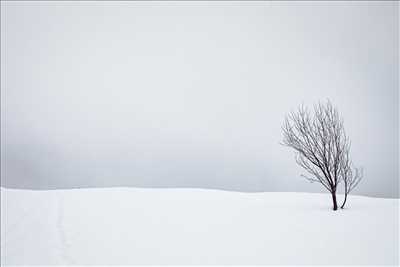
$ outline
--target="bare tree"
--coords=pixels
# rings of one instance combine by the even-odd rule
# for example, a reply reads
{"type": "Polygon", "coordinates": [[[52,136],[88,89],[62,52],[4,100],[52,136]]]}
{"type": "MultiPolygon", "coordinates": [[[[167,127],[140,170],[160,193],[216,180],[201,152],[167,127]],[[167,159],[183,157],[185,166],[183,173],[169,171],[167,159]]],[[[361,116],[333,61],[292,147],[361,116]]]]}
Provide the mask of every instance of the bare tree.
{"type": "Polygon", "coordinates": [[[343,121],[338,112],[328,100],[326,104],[319,103],[314,106],[314,113],[312,116],[308,109],[301,105],[296,112],[292,112],[287,115],[282,129],[284,134],[283,145],[293,148],[296,153],[296,161],[301,167],[307,171],[309,175],[301,175],[311,182],[319,182],[331,193],[334,211],[338,209],[336,194],[339,183],[343,181],[345,189],[345,198],[341,207],[344,208],[349,192],[357,186],[362,177],[362,171],[354,167],[349,157],[350,147],[350,142],[345,132],[343,125],[343,121]]]}
{"type": "Polygon", "coordinates": [[[341,172],[342,179],[344,182],[344,193],[345,195],[344,200],[341,206],[342,210],[343,209],[346,203],[348,194],[356,187],[361,180],[363,176],[363,169],[361,168],[356,168],[351,165],[353,165],[350,159],[349,158],[349,153],[347,152],[344,156],[343,162],[343,166],[341,169],[342,174],[341,172]]]}

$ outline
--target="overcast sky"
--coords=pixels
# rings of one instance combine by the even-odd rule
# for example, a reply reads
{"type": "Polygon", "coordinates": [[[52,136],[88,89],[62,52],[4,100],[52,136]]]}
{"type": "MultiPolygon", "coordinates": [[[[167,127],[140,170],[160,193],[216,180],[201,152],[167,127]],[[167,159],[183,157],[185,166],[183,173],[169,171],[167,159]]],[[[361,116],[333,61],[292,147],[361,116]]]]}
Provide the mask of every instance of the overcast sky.
{"type": "Polygon", "coordinates": [[[177,187],[195,187],[245,191],[292,191],[323,192],[322,186],[310,183],[300,176],[304,172],[295,163],[293,151],[280,145],[282,138],[281,127],[285,114],[302,103],[309,105],[329,98],[342,114],[347,132],[352,141],[352,152],[354,164],[364,167],[364,179],[354,193],[382,197],[399,197],[399,191],[399,47],[399,8],[397,2],[245,2],[148,2],[7,2],[1,1],[1,186],[39,189],[104,186],[177,187]]]}

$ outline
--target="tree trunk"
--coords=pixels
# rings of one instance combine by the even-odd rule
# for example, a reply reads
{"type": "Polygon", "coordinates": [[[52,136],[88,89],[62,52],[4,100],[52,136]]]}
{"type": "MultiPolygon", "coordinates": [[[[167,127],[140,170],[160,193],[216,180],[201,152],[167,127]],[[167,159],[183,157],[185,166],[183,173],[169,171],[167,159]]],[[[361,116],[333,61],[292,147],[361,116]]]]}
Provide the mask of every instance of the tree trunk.
{"type": "Polygon", "coordinates": [[[347,197],[347,195],[349,194],[345,193],[345,197],[342,205],[341,204],[341,209],[343,209],[346,203],[347,197]]]}
{"type": "Polygon", "coordinates": [[[337,206],[336,192],[332,192],[332,196],[333,206],[333,210],[337,210],[338,207],[337,206]]]}

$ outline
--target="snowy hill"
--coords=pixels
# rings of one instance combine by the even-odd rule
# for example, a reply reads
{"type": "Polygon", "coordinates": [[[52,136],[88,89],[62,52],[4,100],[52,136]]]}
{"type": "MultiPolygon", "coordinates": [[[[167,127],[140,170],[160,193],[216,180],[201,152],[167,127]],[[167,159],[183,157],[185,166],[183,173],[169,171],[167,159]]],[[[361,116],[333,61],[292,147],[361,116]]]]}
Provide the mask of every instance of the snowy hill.
{"type": "Polygon", "coordinates": [[[245,193],[195,189],[134,189],[122,188],[37,191],[5,189],[1,188],[1,260],[2,264],[142,264],[368,264],[399,264],[398,200],[350,196],[348,209],[335,212],[330,209],[330,196],[326,194],[296,193],[245,193]]]}

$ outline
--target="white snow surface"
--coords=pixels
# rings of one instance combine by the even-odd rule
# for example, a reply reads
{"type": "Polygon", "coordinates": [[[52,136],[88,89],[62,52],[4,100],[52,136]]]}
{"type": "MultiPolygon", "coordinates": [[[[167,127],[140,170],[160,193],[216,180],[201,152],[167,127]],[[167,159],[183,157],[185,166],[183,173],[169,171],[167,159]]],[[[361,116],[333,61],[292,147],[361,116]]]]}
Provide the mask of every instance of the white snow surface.
{"type": "Polygon", "coordinates": [[[347,209],[335,211],[331,210],[331,200],[329,194],[301,193],[246,193],[199,189],[147,189],[129,188],[81,189],[38,191],[9,189],[1,188],[1,265],[95,264],[100,265],[141,264],[171,265],[212,264],[224,265],[233,264],[307,264],[328,264],[341,265],[348,264],[399,265],[399,200],[375,198],[360,196],[350,196],[347,209]]]}

